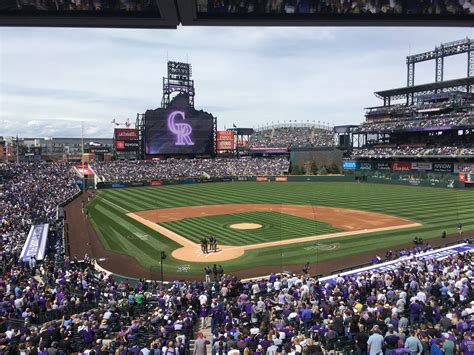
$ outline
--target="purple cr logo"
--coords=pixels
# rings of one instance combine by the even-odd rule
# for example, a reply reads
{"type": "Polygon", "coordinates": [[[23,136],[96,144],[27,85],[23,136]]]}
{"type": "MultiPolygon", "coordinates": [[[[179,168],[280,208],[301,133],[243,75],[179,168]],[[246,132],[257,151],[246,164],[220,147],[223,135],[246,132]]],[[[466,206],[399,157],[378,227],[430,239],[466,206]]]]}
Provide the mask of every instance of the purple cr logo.
{"type": "Polygon", "coordinates": [[[185,112],[181,111],[175,111],[169,114],[168,121],[168,127],[171,132],[176,136],[176,141],[175,145],[179,146],[186,145],[191,146],[195,144],[191,140],[190,135],[192,131],[192,127],[186,123],[175,123],[175,118],[180,115],[184,121],[185,119],[185,112]]]}

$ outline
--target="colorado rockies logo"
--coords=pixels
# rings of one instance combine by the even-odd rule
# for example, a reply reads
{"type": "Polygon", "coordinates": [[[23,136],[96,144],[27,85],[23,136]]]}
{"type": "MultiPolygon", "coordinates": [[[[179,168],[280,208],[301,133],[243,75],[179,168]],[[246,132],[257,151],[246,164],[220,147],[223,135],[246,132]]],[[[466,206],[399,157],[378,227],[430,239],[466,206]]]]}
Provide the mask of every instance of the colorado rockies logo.
{"type": "Polygon", "coordinates": [[[191,146],[195,144],[191,140],[190,135],[192,131],[192,127],[186,123],[176,123],[175,120],[177,116],[181,116],[183,121],[185,120],[185,112],[181,111],[173,111],[168,118],[168,127],[171,132],[176,136],[176,140],[175,145],[179,146],[186,145],[191,146]]]}
{"type": "Polygon", "coordinates": [[[327,251],[339,249],[340,243],[327,244],[318,243],[314,243],[316,244],[306,247],[304,247],[304,250],[316,250],[327,251]]]}

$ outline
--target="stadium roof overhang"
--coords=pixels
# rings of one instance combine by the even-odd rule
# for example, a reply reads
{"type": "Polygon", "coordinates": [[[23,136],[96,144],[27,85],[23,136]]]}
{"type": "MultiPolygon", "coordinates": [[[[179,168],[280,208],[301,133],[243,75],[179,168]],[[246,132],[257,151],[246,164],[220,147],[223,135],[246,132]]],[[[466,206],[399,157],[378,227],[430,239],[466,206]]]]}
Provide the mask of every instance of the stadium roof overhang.
{"type": "Polygon", "coordinates": [[[0,26],[96,27],[149,28],[175,28],[180,24],[184,26],[394,26],[472,26],[474,22],[474,15],[466,14],[442,14],[418,15],[386,13],[370,14],[357,13],[345,14],[328,11],[313,13],[309,6],[302,5],[298,12],[297,7],[288,6],[277,11],[270,9],[270,0],[262,7],[235,7],[231,10],[224,6],[219,7],[207,0],[152,0],[145,2],[132,1],[114,2],[103,2],[98,5],[94,2],[71,2],[65,6],[63,2],[0,0],[0,26]]]}
{"type": "MultiPolygon", "coordinates": [[[[29,5],[18,8],[18,2],[15,0],[0,0],[0,26],[27,26],[50,27],[92,27],[115,28],[161,28],[176,29],[179,23],[178,12],[174,0],[163,0],[149,1],[149,5],[145,8],[140,8],[138,4],[135,9],[113,8],[106,8],[103,3],[101,8],[80,8],[80,4],[72,8],[71,4],[69,8],[55,8],[44,4],[48,2],[35,2],[42,4],[37,6],[29,5]]],[[[127,4],[132,6],[133,1],[126,1],[121,4],[127,4]]],[[[57,7],[66,5],[58,5],[59,2],[50,2],[50,4],[56,4],[57,7]]]]}
{"type": "Polygon", "coordinates": [[[413,94],[420,95],[431,94],[437,92],[464,91],[471,85],[474,85],[474,77],[468,77],[466,78],[449,80],[433,83],[417,85],[406,87],[375,92],[374,94],[381,99],[389,98],[391,100],[395,100],[404,99],[408,95],[413,94]]]}

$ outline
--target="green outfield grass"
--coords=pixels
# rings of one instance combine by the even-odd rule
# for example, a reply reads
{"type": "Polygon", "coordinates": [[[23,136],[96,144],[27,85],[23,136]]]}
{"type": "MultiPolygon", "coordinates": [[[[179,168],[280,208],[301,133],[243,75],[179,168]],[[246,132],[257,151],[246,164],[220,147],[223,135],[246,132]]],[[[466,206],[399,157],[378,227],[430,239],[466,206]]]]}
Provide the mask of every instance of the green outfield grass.
{"type": "MultiPolygon", "coordinates": [[[[331,182],[269,183],[240,182],[187,185],[180,185],[144,188],[99,190],[97,198],[89,204],[90,217],[104,246],[108,249],[133,256],[146,268],[156,267],[159,263],[157,256],[159,251],[164,250],[169,254],[180,246],[174,242],[125,215],[129,212],[161,208],[218,204],[254,203],[315,205],[372,211],[397,216],[421,223],[421,227],[378,233],[343,237],[336,240],[338,247],[331,252],[315,250],[311,242],[247,251],[243,257],[222,263],[227,271],[254,268],[260,265],[313,262],[346,257],[363,252],[385,248],[396,249],[397,245],[410,242],[416,234],[425,239],[438,238],[444,229],[448,234],[456,232],[456,224],[461,222],[465,231],[474,230],[474,191],[375,184],[364,184],[331,182]]],[[[165,272],[176,273],[180,264],[189,266],[188,274],[202,274],[203,263],[190,263],[176,260],[169,256],[165,262],[165,272]]],[[[201,220],[203,225],[214,225],[222,231],[229,222],[226,221],[228,217],[235,221],[239,216],[211,216],[201,220]]],[[[187,236],[191,239],[202,233],[196,231],[187,236]]],[[[179,228],[189,222],[181,221],[179,228]]],[[[331,244],[330,240],[325,240],[323,244],[331,244]]],[[[193,223],[201,218],[192,218],[193,223]]],[[[281,239],[291,238],[290,232],[286,237],[281,239]]],[[[204,236],[215,232],[209,231],[204,236]]],[[[279,229],[276,224],[272,228],[279,229]]]]}
{"type": "Polygon", "coordinates": [[[274,212],[250,212],[235,214],[188,218],[179,221],[160,223],[163,226],[189,239],[198,244],[202,238],[206,238],[211,234],[217,238],[219,244],[239,246],[264,242],[268,242],[314,235],[319,235],[338,232],[343,230],[335,228],[328,224],[282,213],[274,212]],[[253,230],[238,230],[230,228],[229,226],[238,223],[256,223],[262,225],[261,228],[253,230]]]}

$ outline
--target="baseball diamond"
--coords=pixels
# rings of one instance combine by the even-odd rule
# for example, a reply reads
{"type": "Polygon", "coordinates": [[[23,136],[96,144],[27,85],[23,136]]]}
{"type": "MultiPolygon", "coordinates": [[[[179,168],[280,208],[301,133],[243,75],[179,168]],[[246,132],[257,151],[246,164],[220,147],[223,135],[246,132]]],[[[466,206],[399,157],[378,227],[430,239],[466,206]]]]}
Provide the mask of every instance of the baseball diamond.
{"type": "Polygon", "coordinates": [[[432,24],[432,18],[456,26],[474,23],[474,0],[403,1],[399,0],[152,0],[89,1],[0,0],[0,22],[7,26],[49,25],[70,26],[137,26],[135,31],[57,30],[5,29],[2,42],[0,108],[0,355],[120,354],[127,355],[474,355],[474,39],[467,37],[466,29],[354,29],[356,23],[415,25],[432,24]],[[253,28],[261,24],[284,25],[349,25],[347,30],[328,28],[321,31],[253,28]],[[142,30],[148,26],[169,28],[180,24],[179,29],[161,34],[142,30]],[[216,34],[208,27],[195,34],[188,25],[220,24],[216,34]],[[433,63],[434,81],[426,81],[425,62],[433,63]],[[439,35],[444,41],[430,50],[425,41],[439,35]],[[389,72],[404,60],[405,76],[389,72]],[[248,24],[246,30],[226,29],[226,24],[248,24]],[[182,58],[186,53],[186,62],[168,59],[168,51],[182,58]],[[411,45],[423,44],[422,51],[412,54],[411,45]],[[161,73],[155,66],[166,58],[166,65],[161,73]],[[456,31],[461,39],[444,43],[456,31]],[[188,62],[188,53],[199,63],[197,67],[188,62]],[[162,88],[161,102],[156,94],[159,84],[162,88]]]}
{"type": "Polygon", "coordinates": [[[428,239],[437,237],[442,229],[454,234],[458,219],[464,220],[464,231],[474,229],[474,222],[471,217],[474,209],[472,202],[474,192],[445,189],[369,184],[319,182],[268,183],[239,182],[124,189],[101,190],[89,206],[91,219],[101,241],[106,249],[132,256],[145,270],[157,266],[156,254],[165,249],[169,256],[164,266],[167,272],[173,273],[184,260],[190,265],[188,275],[200,274],[205,263],[219,262],[228,271],[244,270],[264,265],[286,264],[297,255],[299,259],[317,262],[342,258],[368,251],[405,244],[417,236],[428,239]],[[213,235],[218,240],[218,250],[204,255],[200,250],[199,240],[213,235]],[[309,248],[319,240],[337,240],[339,246],[337,250],[325,251],[309,248]],[[252,230],[236,230],[228,227],[234,223],[258,223],[262,228],[252,230]],[[445,213],[439,215],[440,207],[445,213]],[[132,242],[129,236],[135,236],[132,242]]]}

